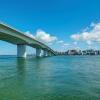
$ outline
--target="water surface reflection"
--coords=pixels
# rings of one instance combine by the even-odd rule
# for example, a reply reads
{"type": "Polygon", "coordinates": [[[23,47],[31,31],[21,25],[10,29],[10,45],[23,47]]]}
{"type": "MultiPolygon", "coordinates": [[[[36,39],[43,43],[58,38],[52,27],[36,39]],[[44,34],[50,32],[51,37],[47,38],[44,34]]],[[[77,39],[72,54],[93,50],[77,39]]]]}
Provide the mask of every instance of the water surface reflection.
{"type": "Polygon", "coordinates": [[[8,56],[3,56],[1,57],[0,58],[0,100],[99,100],[100,98],[100,56],[63,56],[56,57],[36,58],[31,58],[29,57],[25,59],[8,56]]]}

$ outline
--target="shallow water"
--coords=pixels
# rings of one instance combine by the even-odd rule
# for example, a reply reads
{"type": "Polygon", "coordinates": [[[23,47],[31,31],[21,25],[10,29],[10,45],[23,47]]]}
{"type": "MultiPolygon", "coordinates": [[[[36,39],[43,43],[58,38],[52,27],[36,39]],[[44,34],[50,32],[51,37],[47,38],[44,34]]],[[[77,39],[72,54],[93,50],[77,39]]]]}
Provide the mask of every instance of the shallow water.
{"type": "Polygon", "coordinates": [[[13,56],[0,56],[0,100],[100,100],[100,56],[60,56],[41,58],[34,58],[29,57],[26,59],[19,59],[13,56]]]}

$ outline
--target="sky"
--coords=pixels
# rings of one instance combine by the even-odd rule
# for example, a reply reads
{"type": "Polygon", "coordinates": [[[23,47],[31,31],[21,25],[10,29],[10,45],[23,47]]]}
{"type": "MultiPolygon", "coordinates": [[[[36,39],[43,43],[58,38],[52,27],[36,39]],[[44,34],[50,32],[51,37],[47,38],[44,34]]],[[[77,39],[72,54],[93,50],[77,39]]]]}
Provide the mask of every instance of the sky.
{"type": "MultiPolygon", "coordinates": [[[[59,51],[65,51],[69,49],[100,49],[100,0],[0,0],[0,21],[5,23],[23,32],[23,33],[28,35],[46,44],[52,48],[53,49],[59,51]]],[[[0,54],[16,54],[16,52],[17,50],[15,45],[8,43],[4,41],[0,41],[0,54]]],[[[30,53],[34,53],[35,49],[28,47],[27,48],[27,52],[30,53]]]]}

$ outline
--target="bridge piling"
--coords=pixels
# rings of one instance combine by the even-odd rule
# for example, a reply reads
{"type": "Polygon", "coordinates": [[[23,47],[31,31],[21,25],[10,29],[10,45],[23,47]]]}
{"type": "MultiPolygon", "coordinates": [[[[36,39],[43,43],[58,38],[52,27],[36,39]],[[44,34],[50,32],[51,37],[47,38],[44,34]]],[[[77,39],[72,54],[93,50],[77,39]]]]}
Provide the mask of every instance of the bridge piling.
{"type": "Polygon", "coordinates": [[[48,55],[47,51],[45,50],[43,50],[43,57],[47,57],[48,55]]]}
{"type": "Polygon", "coordinates": [[[41,51],[41,49],[37,48],[36,49],[36,57],[41,57],[42,56],[41,51]]]}
{"type": "Polygon", "coordinates": [[[48,52],[48,56],[51,56],[51,52],[48,52]]]}
{"type": "Polygon", "coordinates": [[[27,54],[26,53],[26,45],[19,45],[21,44],[17,45],[17,57],[24,58],[26,58],[27,54]]]}

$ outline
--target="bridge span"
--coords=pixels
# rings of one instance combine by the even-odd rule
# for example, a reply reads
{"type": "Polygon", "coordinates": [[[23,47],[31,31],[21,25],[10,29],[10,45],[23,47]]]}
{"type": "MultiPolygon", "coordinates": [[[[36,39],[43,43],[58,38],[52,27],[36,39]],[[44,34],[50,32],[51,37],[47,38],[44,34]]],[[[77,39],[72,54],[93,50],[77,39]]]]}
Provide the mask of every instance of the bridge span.
{"type": "Polygon", "coordinates": [[[38,41],[24,34],[24,33],[17,30],[1,22],[0,23],[0,40],[2,40],[13,44],[17,45],[17,57],[22,57],[26,58],[27,56],[26,47],[27,45],[32,47],[35,48],[36,48],[36,55],[37,57],[46,56],[51,56],[56,55],[56,52],[46,45],[41,42],[38,41]],[[43,51],[43,55],[42,52],[41,51],[43,51]]]}

